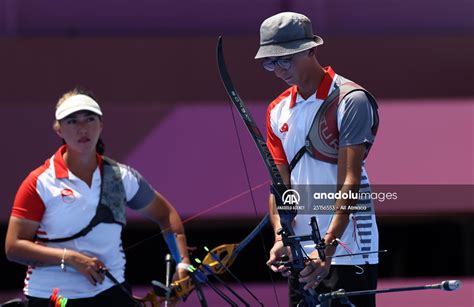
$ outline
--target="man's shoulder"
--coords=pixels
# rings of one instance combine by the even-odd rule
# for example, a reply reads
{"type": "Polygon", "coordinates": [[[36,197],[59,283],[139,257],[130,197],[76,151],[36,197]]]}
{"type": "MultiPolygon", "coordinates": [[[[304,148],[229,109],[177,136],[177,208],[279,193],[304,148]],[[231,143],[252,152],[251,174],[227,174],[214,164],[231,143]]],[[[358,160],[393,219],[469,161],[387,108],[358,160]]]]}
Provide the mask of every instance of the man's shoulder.
{"type": "Polygon", "coordinates": [[[294,95],[296,92],[296,86],[293,86],[288,88],[282,92],[275,98],[271,101],[268,107],[268,111],[270,111],[283,102],[287,99],[291,99],[292,95],[294,95]]]}
{"type": "Polygon", "coordinates": [[[333,85],[333,89],[337,88],[344,84],[353,84],[358,85],[357,83],[352,80],[338,74],[335,78],[334,81],[333,85]]]}
{"type": "Polygon", "coordinates": [[[344,94],[343,101],[352,101],[362,103],[368,103],[372,100],[375,101],[375,97],[363,86],[351,80],[339,75],[338,74],[334,81],[332,90],[338,88],[343,92],[348,94],[344,94]]]}

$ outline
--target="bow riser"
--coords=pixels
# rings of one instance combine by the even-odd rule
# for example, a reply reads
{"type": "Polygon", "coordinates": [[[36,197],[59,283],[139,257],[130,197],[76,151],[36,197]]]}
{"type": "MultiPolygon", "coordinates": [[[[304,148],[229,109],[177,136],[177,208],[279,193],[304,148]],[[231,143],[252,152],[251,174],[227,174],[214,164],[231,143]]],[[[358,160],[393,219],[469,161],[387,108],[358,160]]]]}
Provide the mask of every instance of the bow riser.
{"type": "Polygon", "coordinates": [[[221,274],[225,273],[225,268],[231,266],[235,260],[238,255],[234,252],[238,244],[223,244],[211,250],[204,258],[202,262],[206,265],[216,274],[221,274]],[[216,260],[218,257],[219,261],[216,260]]]}

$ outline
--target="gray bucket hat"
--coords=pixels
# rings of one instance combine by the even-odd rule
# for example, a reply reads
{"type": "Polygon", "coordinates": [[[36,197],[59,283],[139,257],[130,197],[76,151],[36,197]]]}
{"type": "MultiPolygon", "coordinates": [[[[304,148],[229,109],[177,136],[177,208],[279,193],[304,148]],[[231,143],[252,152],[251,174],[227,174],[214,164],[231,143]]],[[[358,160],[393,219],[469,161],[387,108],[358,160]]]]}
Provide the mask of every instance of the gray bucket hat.
{"type": "Polygon", "coordinates": [[[311,22],[308,17],[301,14],[290,12],[283,12],[267,18],[261,25],[260,30],[260,47],[255,57],[257,59],[268,57],[276,57],[294,54],[314,47],[323,44],[323,39],[320,37],[313,34],[311,22]]]}

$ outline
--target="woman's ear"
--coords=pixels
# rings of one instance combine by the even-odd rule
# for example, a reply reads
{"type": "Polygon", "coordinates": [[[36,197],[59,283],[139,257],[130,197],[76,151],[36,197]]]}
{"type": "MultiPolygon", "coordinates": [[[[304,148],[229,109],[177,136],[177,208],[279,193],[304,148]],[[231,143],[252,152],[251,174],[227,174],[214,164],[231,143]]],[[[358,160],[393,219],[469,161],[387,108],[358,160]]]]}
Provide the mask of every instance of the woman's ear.
{"type": "Polygon", "coordinates": [[[53,123],[53,129],[56,133],[58,136],[62,138],[62,132],[58,121],[55,121],[54,125],[53,123]]]}

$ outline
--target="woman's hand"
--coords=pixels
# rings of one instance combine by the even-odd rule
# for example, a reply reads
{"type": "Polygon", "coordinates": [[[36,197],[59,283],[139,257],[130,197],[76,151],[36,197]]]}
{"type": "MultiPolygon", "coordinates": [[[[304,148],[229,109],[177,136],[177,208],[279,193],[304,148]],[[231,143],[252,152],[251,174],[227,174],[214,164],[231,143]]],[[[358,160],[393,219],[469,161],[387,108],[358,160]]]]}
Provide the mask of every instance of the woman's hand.
{"type": "Polygon", "coordinates": [[[95,286],[99,283],[102,284],[104,277],[104,273],[100,273],[100,269],[105,268],[104,263],[96,257],[91,257],[72,250],[67,250],[64,259],[66,264],[71,266],[75,268],[80,274],[84,275],[91,284],[95,286]]]}
{"type": "Polygon", "coordinates": [[[188,268],[190,264],[187,262],[183,262],[179,264],[178,263],[175,273],[173,274],[172,281],[173,282],[183,279],[187,277],[188,277],[188,272],[189,274],[188,268]]]}

